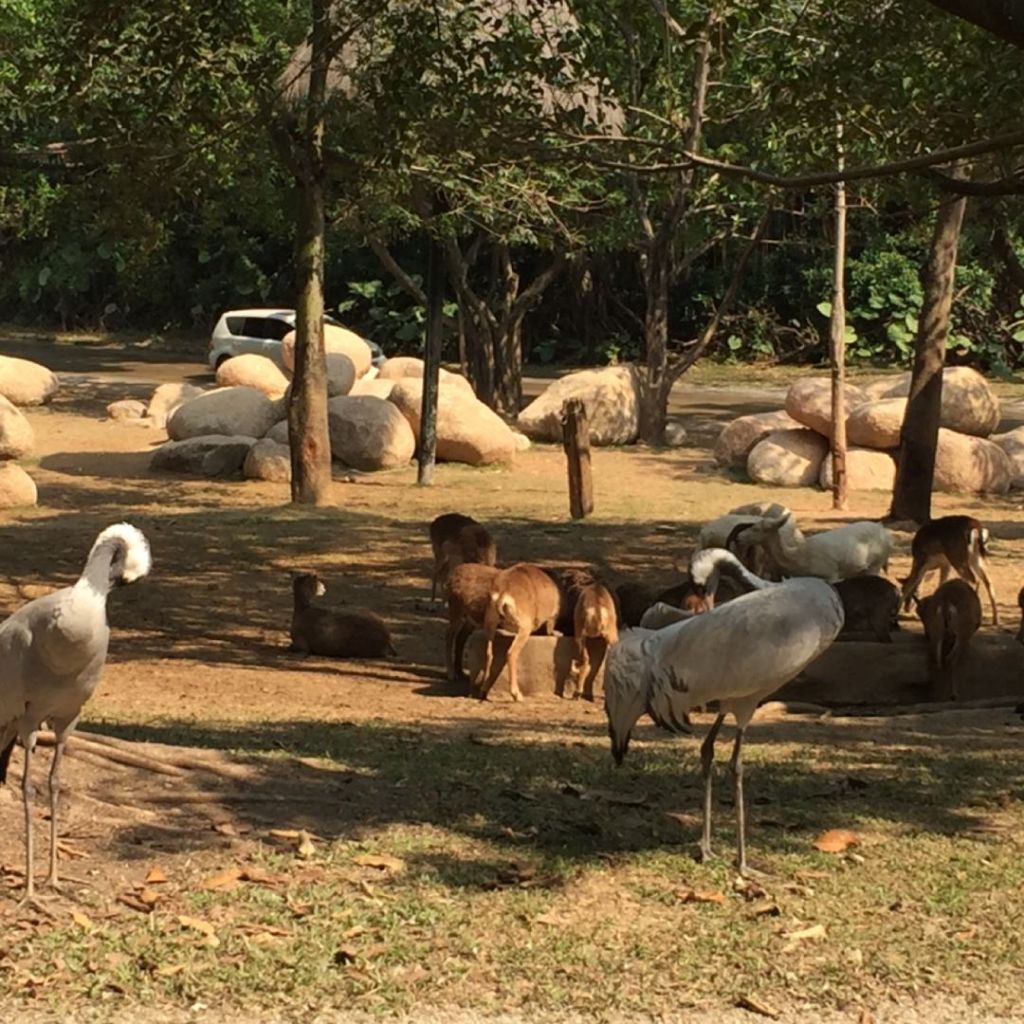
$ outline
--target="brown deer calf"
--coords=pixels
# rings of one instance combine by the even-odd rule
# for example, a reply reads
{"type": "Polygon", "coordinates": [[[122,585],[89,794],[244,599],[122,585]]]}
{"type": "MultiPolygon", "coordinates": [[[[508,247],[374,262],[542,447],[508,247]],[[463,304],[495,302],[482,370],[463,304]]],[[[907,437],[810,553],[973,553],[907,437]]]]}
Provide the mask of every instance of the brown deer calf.
{"type": "Polygon", "coordinates": [[[293,615],[291,623],[291,651],[331,657],[382,657],[396,654],[387,626],[378,616],[368,610],[356,609],[341,611],[314,606],[312,600],[326,593],[326,587],[316,573],[302,573],[293,577],[293,615]]]}
{"type": "Polygon", "coordinates": [[[446,513],[434,519],[429,528],[429,533],[434,559],[432,579],[431,600],[435,601],[438,584],[444,585],[453,567],[461,564],[472,563],[494,566],[497,560],[496,544],[486,528],[471,517],[458,513],[446,513]]]}
{"type": "Polygon", "coordinates": [[[935,698],[959,700],[955,676],[956,669],[965,654],[971,638],[980,626],[982,614],[980,601],[975,590],[963,580],[952,580],[942,584],[933,594],[917,602],[917,610],[924,626],[928,650],[928,660],[935,698]]]}
{"type": "Polygon", "coordinates": [[[531,634],[541,628],[549,635],[553,634],[563,597],[558,586],[548,573],[534,565],[521,563],[499,572],[493,581],[484,620],[484,630],[486,635],[484,663],[474,684],[480,699],[485,701],[494,682],[492,677],[494,637],[499,630],[514,634],[507,655],[507,662],[511,696],[516,702],[523,698],[517,682],[517,663],[520,652],[531,634]]]}
{"type": "Polygon", "coordinates": [[[901,601],[904,610],[908,609],[925,574],[937,568],[940,572],[940,586],[945,583],[951,568],[972,586],[977,587],[979,579],[985,586],[992,610],[993,624],[998,626],[998,611],[993,587],[986,570],[985,561],[988,532],[977,518],[964,515],[940,517],[923,525],[914,536],[911,549],[913,562],[910,574],[903,582],[901,601]]]}
{"type": "Polygon", "coordinates": [[[581,692],[586,699],[594,700],[594,680],[603,663],[610,647],[618,641],[618,626],[615,602],[611,592],[602,584],[594,583],[581,589],[574,610],[574,635],[577,652],[563,687],[563,696],[567,698],[576,697],[581,692]],[[597,657],[591,662],[591,648],[596,649],[597,657]]]}
{"type": "Polygon", "coordinates": [[[456,566],[451,572],[446,583],[446,592],[448,612],[448,625],[445,638],[445,660],[448,679],[454,683],[465,682],[465,677],[462,666],[465,644],[474,627],[483,625],[492,587],[499,570],[491,566],[469,563],[456,566]]]}

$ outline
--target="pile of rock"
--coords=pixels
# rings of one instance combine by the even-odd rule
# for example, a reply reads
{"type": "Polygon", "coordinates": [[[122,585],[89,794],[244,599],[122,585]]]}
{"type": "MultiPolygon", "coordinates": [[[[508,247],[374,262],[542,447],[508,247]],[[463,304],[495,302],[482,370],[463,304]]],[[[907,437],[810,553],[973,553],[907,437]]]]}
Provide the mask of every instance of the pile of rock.
{"type": "MultiPolygon", "coordinates": [[[[745,471],[752,481],[780,486],[831,486],[831,459],[827,457],[831,432],[831,384],[827,378],[807,378],[794,383],[787,394],[784,411],[742,416],[724,427],[713,450],[716,461],[725,468],[745,471]]],[[[988,439],[1000,421],[1000,404],[985,379],[969,367],[951,367],[944,370],[941,415],[934,484],[936,490],[960,493],[1004,493],[1019,480],[1024,487],[1024,428],[988,439]]],[[[910,373],[846,387],[847,470],[850,489],[892,489],[910,373]]]]}
{"type": "MultiPolygon", "coordinates": [[[[286,412],[287,377],[265,356],[238,356],[224,362],[218,372],[216,390],[195,393],[171,392],[172,387],[183,389],[189,385],[164,385],[153,397],[147,415],[156,424],[154,404],[158,399],[170,440],[153,453],[152,468],[210,476],[237,476],[282,482],[290,480],[291,465],[286,412]]],[[[423,365],[420,359],[402,357],[386,361],[377,376],[372,375],[370,348],[353,333],[336,329],[328,335],[329,390],[328,425],[332,457],[345,467],[362,471],[391,469],[409,464],[419,439],[423,365]]],[[[476,397],[469,382],[462,376],[442,370],[439,388],[437,435],[438,458],[476,465],[510,462],[525,442],[476,397]]],[[[289,369],[294,360],[292,335],[284,339],[284,364],[289,369]]]]}
{"type": "Polygon", "coordinates": [[[38,498],[36,484],[18,461],[30,456],[35,446],[35,438],[32,426],[19,407],[41,405],[51,400],[59,388],[58,377],[42,365],[31,361],[13,357],[0,356],[0,508],[35,506],[38,498]]]}

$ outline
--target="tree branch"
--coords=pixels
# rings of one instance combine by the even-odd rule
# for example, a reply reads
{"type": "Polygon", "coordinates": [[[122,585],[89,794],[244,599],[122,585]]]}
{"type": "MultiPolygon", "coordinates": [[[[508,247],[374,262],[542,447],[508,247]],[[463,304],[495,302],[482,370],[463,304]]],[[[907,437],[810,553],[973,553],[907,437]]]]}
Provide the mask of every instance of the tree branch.
{"type": "Polygon", "coordinates": [[[744,249],[735,267],[727,289],[708,324],[697,341],[683,356],[668,367],[667,375],[670,382],[674,382],[702,356],[715,339],[720,324],[731,308],[739,291],[749,259],[760,242],[768,226],[773,207],[769,205],[765,210],[754,232],[744,249]]]}
{"type": "Polygon", "coordinates": [[[1024,13],[1018,0],[928,0],[932,5],[971,23],[1000,38],[1018,48],[1024,49],[1024,13]]]}
{"type": "Polygon", "coordinates": [[[384,242],[379,236],[368,234],[366,238],[368,244],[385,270],[392,275],[403,290],[420,305],[427,307],[427,297],[424,291],[408,273],[397,262],[384,242]]]}
{"type": "Polygon", "coordinates": [[[566,257],[564,251],[556,250],[547,266],[535,275],[528,285],[521,291],[513,303],[510,310],[510,318],[516,318],[523,315],[536,302],[551,283],[562,271],[566,262],[566,257]]]}
{"type": "MultiPolygon", "coordinates": [[[[805,188],[888,176],[915,171],[972,157],[1014,148],[1024,145],[1024,131],[1017,131],[878,165],[825,172],[806,173],[789,176],[717,160],[690,152],[683,152],[681,161],[652,164],[643,164],[595,159],[594,163],[608,168],[642,174],[677,173],[697,165],[727,175],[742,177],[782,189],[805,188]]],[[[603,141],[612,141],[607,137],[601,137],[603,141]]]]}
{"type": "Polygon", "coordinates": [[[1019,168],[1009,175],[989,181],[976,181],[956,178],[933,168],[928,168],[922,173],[933,181],[944,191],[960,195],[986,197],[1009,195],[1024,194],[1024,168],[1019,168]]]}

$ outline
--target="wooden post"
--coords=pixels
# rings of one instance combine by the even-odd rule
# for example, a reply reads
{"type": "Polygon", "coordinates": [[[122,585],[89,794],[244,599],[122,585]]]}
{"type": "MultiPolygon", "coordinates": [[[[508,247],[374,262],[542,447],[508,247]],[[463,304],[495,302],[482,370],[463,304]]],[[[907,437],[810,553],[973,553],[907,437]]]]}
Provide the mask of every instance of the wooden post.
{"type": "MultiPolygon", "coordinates": [[[[839,181],[835,187],[835,235],[834,268],[830,329],[831,381],[831,410],[832,418],[831,451],[833,481],[832,492],[834,509],[843,510],[847,509],[847,473],[846,462],[847,452],[845,394],[845,289],[844,284],[846,237],[846,199],[845,184],[839,181]]],[[[843,122],[839,119],[836,126],[839,170],[843,170],[842,130],[843,122]]]]}
{"type": "Polygon", "coordinates": [[[594,507],[591,468],[589,426],[585,407],[581,399],[570,399],[564,404],[562,412],[563,442],[567,460],[568,484],[571,517],[579,520],[592,512],[594,507]]]}

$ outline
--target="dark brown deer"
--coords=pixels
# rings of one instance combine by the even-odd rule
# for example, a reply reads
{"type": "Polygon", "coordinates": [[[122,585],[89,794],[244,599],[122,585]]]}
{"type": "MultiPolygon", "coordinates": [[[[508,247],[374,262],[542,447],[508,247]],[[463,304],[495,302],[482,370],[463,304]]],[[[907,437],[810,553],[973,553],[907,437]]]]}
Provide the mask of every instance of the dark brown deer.
{"type": "Polygon", "coordinates": [[[615,602],[611,593],[603,584],[593,583],[581,588],[574,610],[574,635],[576,646],[576,655],[563,688],[563,696],[569,698],[582,694],[587,699],[594,700],[594,680],[602,665],[610,647],[618,641],[618,623],[615,602]],[[596,658],[591,659],[591,652],[596,652],[596,658]]]}
{"type": "Polygon", "coordinates": [[[951,580],[941,584],[933,594],[917,602],[917,610],[924,626],[928,650],[929,669],[936,698],[959,700],[955,671],[965,655],[971,639],[980,626],[982,614],[980,601],[974,588],[962,580],[951,580]]]}
{"type": "Polygon", "coordinates": [[[429,533],[434,559],[432,579],[431,600],[436,600],[437,587],[446,583],[449,574],[457,565],[471,563],[495,566],[497,559],[496,545],[488,530],[473,518],[459,513],[446,513],[434,519],[429,528],[429,533]]]}
{"type": "Polygon", "coordinates": [[[447,675],[452,683],[464,682],[463,655],[466,642],[474,627],[482,627],[490,597],[492,586],[499,570],[494,567],[472,563],[465,563],[455,567],[449,575],[446,585],[448,620],[445,641],[445,656],[447,675]]]}

